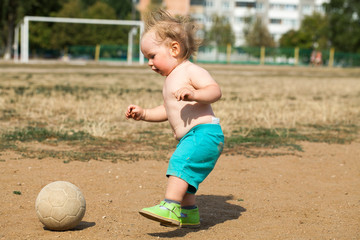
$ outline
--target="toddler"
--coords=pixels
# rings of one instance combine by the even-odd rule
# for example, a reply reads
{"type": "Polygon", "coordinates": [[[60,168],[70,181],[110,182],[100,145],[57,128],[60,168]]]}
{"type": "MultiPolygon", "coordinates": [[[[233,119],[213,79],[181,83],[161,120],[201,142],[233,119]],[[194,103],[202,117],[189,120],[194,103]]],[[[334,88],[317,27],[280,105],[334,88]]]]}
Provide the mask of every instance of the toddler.
{"type": "Polygon", "coordinates": [[[215,116],[210,104],[220,99],[222,94],[219,86],[206,70],[189,61],[190,56],[198,49],[198,42],[195,37],[195,27],[187,18],[174,18],[161,9],[149,15],[145,21],[146,25],[141,41],[141,51],[148,60],[148,64],[152,70],[165,77],[162,93],[163,97],[163,104],[150,109],[145,109],[136,105],[129,105],[125,113],[127,119],[141,120],[151,122],[169,121],[175,137],[179,142],[175,151],[170,159],[167,171],[168,182],[165,194],[165,199],[158,205],[143,209],[139,212],[143,216],[167,226],[188,227],[200,227],[199,211],[195,201],[195,196],[199,185],[213,169],[222,151],[224,143],[224,136],[218,120],[215,116]]]}

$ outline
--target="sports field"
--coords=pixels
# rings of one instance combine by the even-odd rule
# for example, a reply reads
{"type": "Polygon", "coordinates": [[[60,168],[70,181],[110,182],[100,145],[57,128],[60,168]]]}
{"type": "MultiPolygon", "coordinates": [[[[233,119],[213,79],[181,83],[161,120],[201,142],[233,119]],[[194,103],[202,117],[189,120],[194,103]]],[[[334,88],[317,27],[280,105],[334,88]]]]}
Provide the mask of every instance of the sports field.
{"type": "Polygon", "coordinates": [[[226,138],[224,151],[215,169],[200,187],[197,198],[203,226],[195,230],[167,228],[140,216],[137,210],[157,204],[163,199],[166,183],[165,173],[168,159],[178,143],[173,138],[168,123],[149,123],[126,120],[123,113],[130,102],[147,108],[161,104],[163,78],[144,66],[123,66],[91,64],[83,65],[48,64],[44,65],[0,63],[0,187],[2,195],[0,199],[0,239],[218,239],[360,239],[360,142],[359,134],[360,106],[360,69],[224,65],[203,65],[221,86],[223,94],[222,99],[213,105],[215,113],[220,119],[226,138]],[[56,232],[44,229],[38,220],[34,208],[36,196],[45,185],[56,180],[70,181],[81,189],[86,199],[87,209],[81,224],[73,231],[56,232]]]}

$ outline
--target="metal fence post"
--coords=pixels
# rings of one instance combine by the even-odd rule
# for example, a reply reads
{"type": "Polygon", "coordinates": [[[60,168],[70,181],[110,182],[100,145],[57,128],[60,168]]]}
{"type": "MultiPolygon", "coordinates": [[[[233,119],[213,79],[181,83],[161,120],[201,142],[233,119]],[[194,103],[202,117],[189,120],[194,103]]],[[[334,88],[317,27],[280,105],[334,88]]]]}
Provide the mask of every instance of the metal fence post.
{"type": "Polygon", "coordinates": [[[294,51],[294,65],[298,65],[299,63],[299,47],[296,47],[294,51]]]}
{"type": "Polygon", "coordinates": [[[329,58],[329,62],[328,66],[331,67],[333,67],[334,61],[334,57],[335,49],[332,47],[330,50],[329,58]]]}
{"type": "Polygon", "coordinates": [[[265,48],[266,47],[262,46],[260,52],[260,64],[263,65],[265,64],[265,48]]]}

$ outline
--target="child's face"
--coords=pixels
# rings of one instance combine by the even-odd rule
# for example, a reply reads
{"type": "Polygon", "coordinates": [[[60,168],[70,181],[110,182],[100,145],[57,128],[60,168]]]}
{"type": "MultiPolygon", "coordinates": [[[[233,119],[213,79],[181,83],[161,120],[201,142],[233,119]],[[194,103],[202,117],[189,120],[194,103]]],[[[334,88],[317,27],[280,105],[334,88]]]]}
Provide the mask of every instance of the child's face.
{"type": "Polygon", "coordinates": [[[161,42],[157,39],[156,35],[152,30],[144,35],[141,41],[141,50],[144,55],[148,60],[148,64],[152,70],[164,76],[168,76],[175,67],[177,66],[178,62],[176,56],[178,55],[174,55],[172,48],[165,42],[161,42]]]}

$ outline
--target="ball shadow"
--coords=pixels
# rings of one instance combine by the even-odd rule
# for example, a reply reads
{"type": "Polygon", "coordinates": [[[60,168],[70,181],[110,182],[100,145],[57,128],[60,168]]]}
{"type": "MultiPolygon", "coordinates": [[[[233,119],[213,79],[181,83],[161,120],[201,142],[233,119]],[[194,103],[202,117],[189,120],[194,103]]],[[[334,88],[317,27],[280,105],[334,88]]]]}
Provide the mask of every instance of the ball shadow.
{"type": "Polygon", "coordinates": [[[96,225],[96,223],[94,222],[81,221],[74,229],[71,230],[74,231],[79,231],[92,227],[96,225]]]}
{"type": "MultiPolygon", "coordinates": [[[[241,213],[247,210],[239,205],[233,204],[226,202],[229,200],[234,200],[232,195],[227,196],[207,195],[198,195],[197,198],[197,203],[200,212],[201,224],[200,228],[195,229],[177,228],[174,230],[168,232],[152,233],[148,233],[148,235],[161,238],[165,238],[182,237],[186,235],[190,232],[195,232],[199,231],[206,230],[218,224],[220,224],[230,220],[238,219],[241,215],[241,213]]],[[[168,229],[174,229],[173,227],[168,229]]]]}
{"type": "Polygon", "coordinates": [[[49,231],[59,232],[70,231],[79,231],[92,227],[96,225],[96,223],[94,222],[81,221],[75,228],[66,230],[53,230],[48,228],[44,226],[43,229],[49,231]]]}

